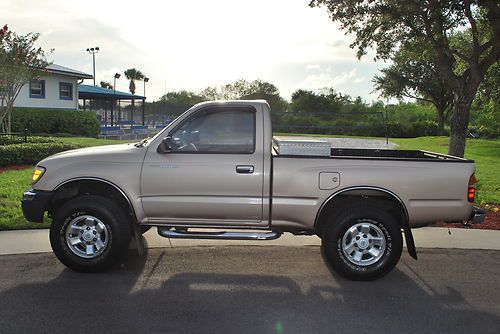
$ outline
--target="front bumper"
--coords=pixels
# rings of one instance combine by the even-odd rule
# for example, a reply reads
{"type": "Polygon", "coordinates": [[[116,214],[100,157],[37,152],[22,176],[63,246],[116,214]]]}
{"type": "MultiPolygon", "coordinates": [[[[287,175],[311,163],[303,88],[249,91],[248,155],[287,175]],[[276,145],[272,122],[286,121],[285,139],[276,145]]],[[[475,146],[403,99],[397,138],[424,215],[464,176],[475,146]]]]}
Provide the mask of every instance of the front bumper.
{"type": "Polygon", "coordinates": [[[473,224],[480,224],[484,222],[486,214],[485,213],[483,210],[477,207],[474,207],[472,212],[468,220],[468,222],[469,222],[473,224]]]}
{"type": "Polygon", "coordinates": [[[43,223],[44,212],[48,210],[49,204],[54,192],[48,191],[44,191],[29,189],[23,193],[21,204],[24,217],[31,222],[43,223]]]}

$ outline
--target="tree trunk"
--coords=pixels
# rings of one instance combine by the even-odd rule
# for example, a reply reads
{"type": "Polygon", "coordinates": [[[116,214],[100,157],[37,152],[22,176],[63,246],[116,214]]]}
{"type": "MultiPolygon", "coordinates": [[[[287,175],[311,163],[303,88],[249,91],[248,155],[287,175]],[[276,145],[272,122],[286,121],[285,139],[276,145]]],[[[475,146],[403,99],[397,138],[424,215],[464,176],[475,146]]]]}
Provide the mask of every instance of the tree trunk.
{"type": "Polygon", "coordinates": [[[465,148],[467,133],[467,129],[469,121],[470,109],[472,102],[473,98],[468,98],[467,94],[455,94],[454,104],[453,111],[451,117],[450,124],[451,130],[449,144],[449,148],[448,153],[453,156],[464,157],[465,148]]]}

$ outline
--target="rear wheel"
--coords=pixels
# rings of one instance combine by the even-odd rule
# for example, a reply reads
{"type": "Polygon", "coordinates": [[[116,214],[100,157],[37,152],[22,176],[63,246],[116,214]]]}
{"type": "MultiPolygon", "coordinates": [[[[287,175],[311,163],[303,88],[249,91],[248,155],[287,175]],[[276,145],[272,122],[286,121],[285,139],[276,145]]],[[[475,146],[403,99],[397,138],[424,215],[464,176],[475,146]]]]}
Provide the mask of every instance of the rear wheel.
{"type": "Polygon", "coordinates": [[[118,262],[128,247],[131,236],[131,225],[122,209],[112,201],[101,196],[87,195],[70,200],[57,210],[53,218],[53,222],[50,228],[50,240],[53,251],[59,260],[69,268],[81,272],[97,272],[106,270],[118,262]]]}
{"type": "Polygon", "coordinates": [[[342,276],[352,280],[373,280],[381,277],[390,272],[397,263],[401,255],[403,244],[400,226],[391,215],[375,206],[356,206],[349,208],[330,218],[322,237],[322,252],[327,262],[333,270],[342,276]]]}

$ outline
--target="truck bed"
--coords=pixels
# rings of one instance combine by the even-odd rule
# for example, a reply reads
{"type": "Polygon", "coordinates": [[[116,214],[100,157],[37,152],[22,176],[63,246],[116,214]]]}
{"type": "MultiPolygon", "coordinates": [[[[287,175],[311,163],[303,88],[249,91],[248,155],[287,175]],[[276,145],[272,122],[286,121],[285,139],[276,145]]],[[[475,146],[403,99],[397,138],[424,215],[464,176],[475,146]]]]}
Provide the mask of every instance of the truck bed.
{"type": "Polygon", "coordinates": [[[365,149],[343,148],[331,148],[330,152],[330,156],[316,156],[309,154],[301,154],[293,155],[279,154],[277,150],[273,149],[273,156],[278,157],[309,158],[324,158],[329,159],[333,158],[354,159],[366,159],[389,160],[427,161],[473,163],[473,160],[466,159],[448,155],[422,150],[402,150],[380,149],[365,149]]]}

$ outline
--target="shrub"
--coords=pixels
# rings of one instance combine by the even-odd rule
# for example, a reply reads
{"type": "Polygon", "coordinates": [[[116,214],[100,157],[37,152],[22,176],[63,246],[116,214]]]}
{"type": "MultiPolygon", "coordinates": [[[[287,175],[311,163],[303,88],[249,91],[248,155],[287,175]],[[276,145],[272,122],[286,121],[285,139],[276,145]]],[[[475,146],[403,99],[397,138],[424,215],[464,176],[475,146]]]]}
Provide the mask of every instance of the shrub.
{"type": "MultiPolygon", "coordinates": [[[[24,136],[20,136],[0,135],[0,145],[22,144],[25,143],[25,138],[24,136]]],[[[61,141],[54,138],[41,136],[29,136],[29,134],[26,138],[26,143],[46,143],[59,142],[61,141]]]]}
{"type": "Polygon", "coordinates": [[[24,132],[26,128],[28,133],[34,133],[39,134],[68,133],[74,135],[90,137],[97,137],[100,131],[100,125],[95,114],[89,111],[77,110],[47,109],[37,108],[14,108],[12,115],[12,132],[24,132]]]}
{"type": "Polygon", "coordinates": [[[19,164],[34,164],[47,157],[54,154],[68,150],[83,147],[80,145],[71,143],[57,142],[46,142],[44,143],[29,143],[6,145],[0,145],[0,166],[3,166],[19,164]]]}

